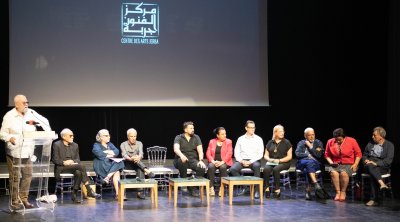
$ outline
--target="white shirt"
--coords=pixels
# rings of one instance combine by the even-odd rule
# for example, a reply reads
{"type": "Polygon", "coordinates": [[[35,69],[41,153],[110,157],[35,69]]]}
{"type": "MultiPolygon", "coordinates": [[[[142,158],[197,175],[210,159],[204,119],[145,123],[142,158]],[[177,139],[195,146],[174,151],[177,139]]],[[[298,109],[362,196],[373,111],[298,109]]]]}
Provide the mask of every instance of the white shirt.
{"type": "Polygon", "coordinates": [[[7,147],[6,154],[16,158],[29,158],[33,155],[34,149],[34,141],[24,141],[24,133],[29,132],[36,131],[35,125],[31,125],[26,123],[28,121],[32,121],[39,122],[42,127],[45,131],[50,131],[51,129],[49,122],[46,118],[42,116],[32,109],[28,109],[25,115],[22,115],[14,108],[4,115],[2,124],[0,132],[0,139],[7,142],[7,147]],[[12,137],[16,138],[16,142],[14,146],[10,141],[11,136],[12,137]]]}
{"type": "Polygon", "coordinates": [[[250,161],[252,163],[256,161],[261,159],[263,156],[264,150],[264,146],[262,138],[257,135],[249,136],[245,134],[239,137],[236,143],[235,148],[234,154],[236,161],[240,162],[241,161],[245,159],[250,161]]]}

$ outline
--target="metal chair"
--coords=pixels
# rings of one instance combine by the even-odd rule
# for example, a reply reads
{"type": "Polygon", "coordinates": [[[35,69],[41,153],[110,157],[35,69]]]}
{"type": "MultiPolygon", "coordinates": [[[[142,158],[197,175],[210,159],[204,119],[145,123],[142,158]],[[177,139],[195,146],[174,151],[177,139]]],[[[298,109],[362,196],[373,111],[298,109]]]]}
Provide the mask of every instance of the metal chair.
{"type": "MultiPolygon", "coordinates": [[[[298,191],[300,187],[305,187],[306,184],[308,184],[308,180],[307,182],[305,175],[304,177],[304,172],[299,169],[296,169],[296,188],[298,191]]],[[[323,181],[322,174],[321,170],[319,170],[315,172],[318,184],[319,183],[323,188],[323,181]]]]}
{"type": "Polygon", "coordinates": [[[63,199],[64,193],[72,193],[72,189],[74,182],[74,175],[71,173],[62,173],[60,174],[60,178],[57,182],[56,180],[55,191],[56,194],[58,189],[59,191],[60,189],[61,197],[61,203],[63,203],[63,199]]]}
{"type": "MultiPolygon", "coordinates": [[[[366,182],[364,181],[368,180],[371,180],[371,176],[370,175],[366,173],[362,173],[361,176],[361,200],[363,201],[365,196],[365,192],[366,182]]],[[[392,188],[391,180],[391,176],[390,169],[389,172],[387,174],[383,174],[382,177],[382,179],[384,182],[389,188],[390,195],[392,200],[394,199],[392,188]]],[[[385,193],[383,193],[383,197],[385,197],[385,193]]]]}
{"type": "Polygon", "coordinates": [[[173,172],[174,171],[170,168],[165,167],[167,152],[167,148],[165,147],[157,146],[147,147],[148,162],[148,166],[149,170],[155,174],[155,178],[154,179],[158,181],[158,186],[162,188],[163,189],[167,187],[168,187],[168,182],[170,177],[172,177],[173,172]]]}

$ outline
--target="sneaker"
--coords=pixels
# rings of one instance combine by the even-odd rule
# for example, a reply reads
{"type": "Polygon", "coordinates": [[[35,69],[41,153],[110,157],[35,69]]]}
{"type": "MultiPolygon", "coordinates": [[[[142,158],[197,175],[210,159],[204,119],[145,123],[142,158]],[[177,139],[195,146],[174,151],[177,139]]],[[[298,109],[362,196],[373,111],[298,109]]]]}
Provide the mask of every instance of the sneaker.
{"type": "Polygon", "coordinates": [[[186,186],[182,186],[181,188],[182,192],[188,192],[188,190],[186,186]]]}
{"type": "Polygon", "coordinates": [[[215,194],[214,187],[212,187],[211,186],[209,195],[211,196],[215,196],[215,194]]]}

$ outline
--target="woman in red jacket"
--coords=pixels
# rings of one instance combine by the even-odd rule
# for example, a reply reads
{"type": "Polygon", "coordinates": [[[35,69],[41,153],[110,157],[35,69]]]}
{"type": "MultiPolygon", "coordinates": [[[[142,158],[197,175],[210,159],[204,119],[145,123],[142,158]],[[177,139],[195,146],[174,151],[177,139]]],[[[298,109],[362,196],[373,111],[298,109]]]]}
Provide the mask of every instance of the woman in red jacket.
{"type": "MultiPolygon", "coordinates": [[[[216,169],[219,169],[221,177],[225,177],[229,176],[227,170],[232,164],[232,155],[233,151],[232,144],[232,140],[226,138],[226,131],[224,127],[218,127],[213,131],[216,136],[216,138],[210,140],[206,153],[206,156],[209,163],[207,173],[210,180],[210,196],[215,196],[214,186],[215,176],[216,169]]],[[[221,192],[219,192],[219,196],[223,196],[221,192]]]]}
{"type": "Polygon", "coordinates": [[[330,165],[330,173],[332,182],[336,191],[335,201],[345,201],[347,187],[349,182],[349,178],[353,173],[357,171],[358,165],[362,157],[362,153],[360,148],[357,142],[354,138],[346,136],[342,128],[338,128],[333,131],[333,138],[329,139],[326,145],[325,158],[330,165]]]}

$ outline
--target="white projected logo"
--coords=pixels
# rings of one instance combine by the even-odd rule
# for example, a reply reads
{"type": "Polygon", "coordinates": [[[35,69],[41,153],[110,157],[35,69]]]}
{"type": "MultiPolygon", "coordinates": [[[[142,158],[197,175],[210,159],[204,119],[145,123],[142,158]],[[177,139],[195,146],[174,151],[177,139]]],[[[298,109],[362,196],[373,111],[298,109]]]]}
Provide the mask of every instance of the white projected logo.
{"type": "Polygon", "coordinates": [[[142,2],[140,3],[122,3],[121,18],[121,28],[122,34],[121,43],[128,44],[159,44],[158,38],[159,36],[159,6],[156,4],[147,4],[142,2]]]}

